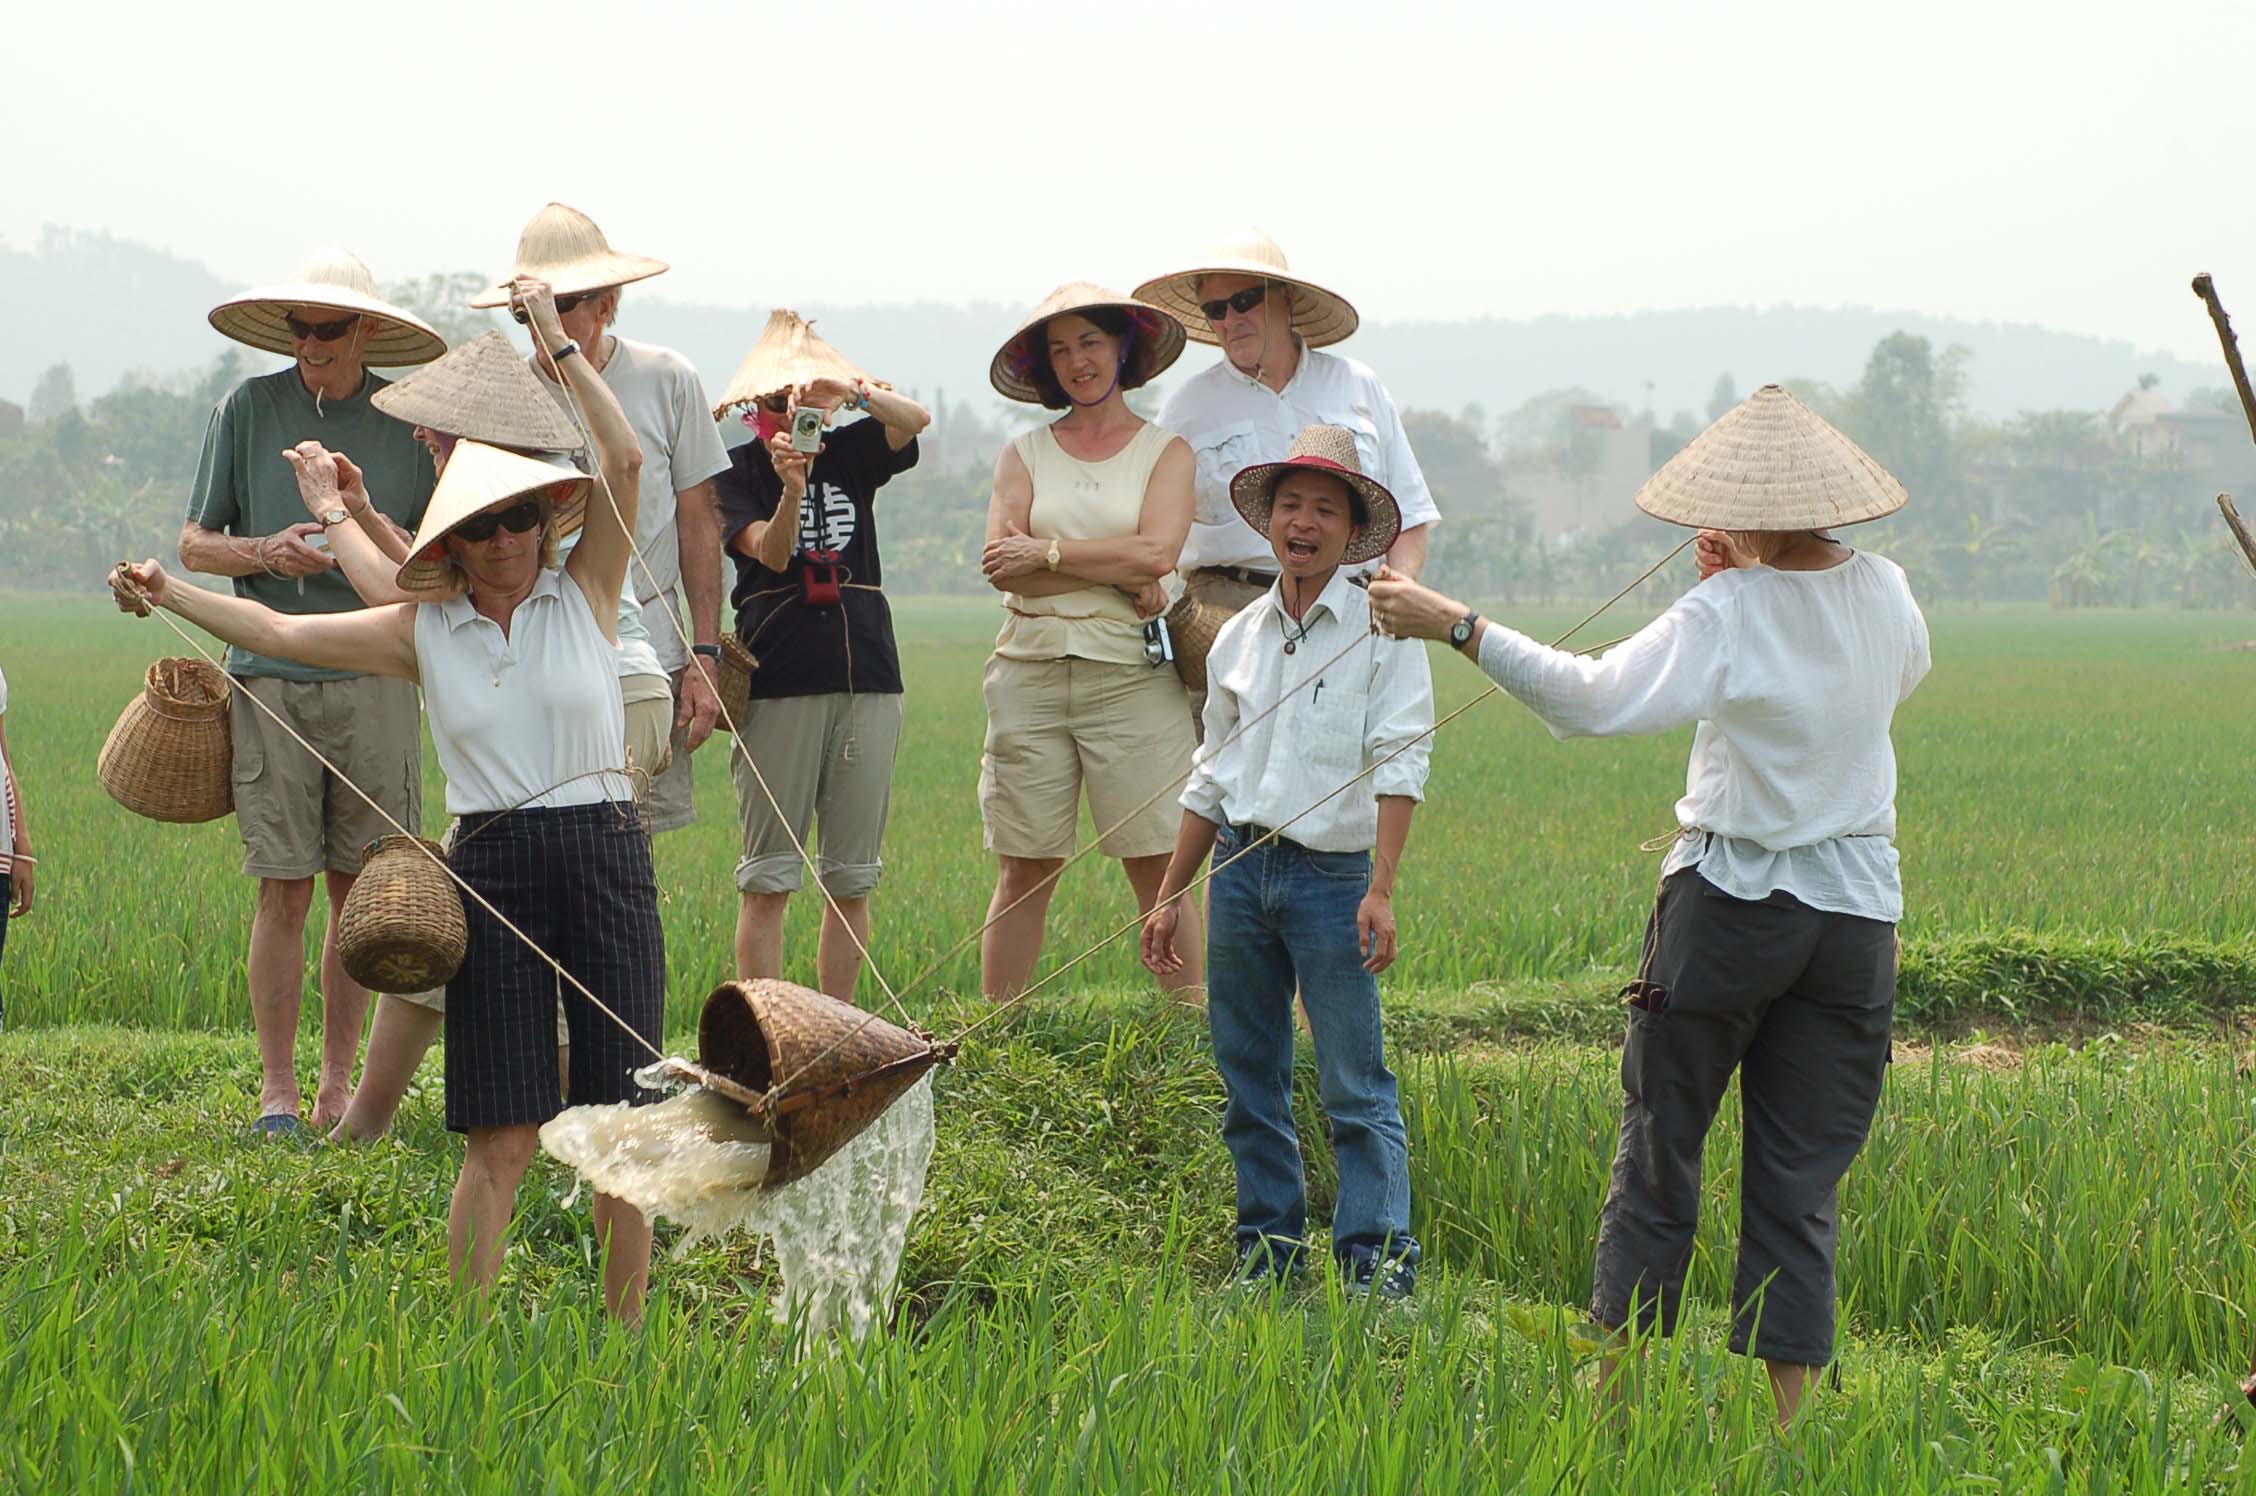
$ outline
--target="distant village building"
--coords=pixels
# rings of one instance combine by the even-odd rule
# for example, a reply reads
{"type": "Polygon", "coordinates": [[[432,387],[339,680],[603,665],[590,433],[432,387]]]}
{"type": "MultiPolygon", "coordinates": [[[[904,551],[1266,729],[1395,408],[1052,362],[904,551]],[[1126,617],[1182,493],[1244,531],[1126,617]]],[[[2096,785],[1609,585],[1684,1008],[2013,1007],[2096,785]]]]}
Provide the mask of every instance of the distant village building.
{"type": "Polygon", "coordinates": [[[1652,459],[1653,429],[1649,417],[1627,418],[1609,406],[1573,406],[1567,413],[1564,444],[1539,459],[1508,456],[1503,460],[1510,493],[1528,504],[1536,532],[1548,542],[1606,532],[1632,517],[1632,497],[1657,468],[1652,459]]]}
{"type": "Polygon", "coordinates": [[[2256,439],[2240,411],[2206,404],[2180,410],[2159,390],[2156,376],[2146,375],[2109,410],[2107,426],[2116,449],[2130,456],[2171,464],[2203,486],[2248,488],[2256,479],[2256,439]]]}
{"type": "Polygon", "coordinates": [[[24,407],[11,401],[0,400],[0,440],[20,435],[26,425],[26,415],[24,407]]]}

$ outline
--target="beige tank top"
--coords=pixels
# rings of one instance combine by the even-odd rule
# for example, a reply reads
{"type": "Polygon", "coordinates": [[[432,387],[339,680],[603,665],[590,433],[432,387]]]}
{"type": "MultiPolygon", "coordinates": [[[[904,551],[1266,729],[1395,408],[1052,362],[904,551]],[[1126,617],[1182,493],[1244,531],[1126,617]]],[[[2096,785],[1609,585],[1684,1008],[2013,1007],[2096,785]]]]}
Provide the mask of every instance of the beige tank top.
{"type": "MultiPolygon", "coordinates": [[[[1151,473],[1175,435],[1148,421],[1117,454],[1100,462],[1085,462],[1064,451],[1047,425],[1016,437],[1012,446],[1033,479],[1029,534],[1041,539],[1082,540],[1124,537],[1137,531],[1151,473]]],[[[995,650],[1007,658],[1044,660],[1074,657],[1117,663],[1144,664],[1143,626],[1127,596],[1109,585],[1096,585],[1055,596],[1030,598],[1007,593],[1006,616],[995,650]]]]}

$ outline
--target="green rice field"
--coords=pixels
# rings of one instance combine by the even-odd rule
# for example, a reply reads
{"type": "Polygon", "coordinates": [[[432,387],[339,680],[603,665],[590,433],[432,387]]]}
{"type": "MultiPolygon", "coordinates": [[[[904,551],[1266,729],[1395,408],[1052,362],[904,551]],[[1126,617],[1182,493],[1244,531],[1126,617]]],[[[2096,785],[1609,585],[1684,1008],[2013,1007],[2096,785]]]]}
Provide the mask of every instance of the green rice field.
{"type": "MultiPolygon", "coordinates": [[[[1200,1018],[1159,1004],[1123,941],[972,1042],[937,1082],[939,1143],[893,1329],[857,1346],[803,1347],[766,1309],[774,1269],[751,1242],[709,1243],[659,1263],[648,1323],[626,1332],[603,1319],[584,1202],[553,1163],[535,1166],[493,1313],[476,1314],[448,1289],[443,1219],[460,1149],[441,1122],[435,1054],[386,1142],[342,1150],[247,1144],[258,1072],[240,985],[250,903],[232,823],[164,828],[125,814],[94,783],[94,753],[147,663],[179,642],[94,600],[0,597],[9,735],[40,843],[40,908],[8,937],[0,1084],[0,1489],[34,1491],[2198,1492],[2256,1490],[2236,1385],[2256,1347],[2256,1101],[2247,1018],[2256,1004],[2256,652],[2256,616],[1998,609],[1934,614],[1935,673],[1897,719],[1908,914],[1900,1047],[1870,1144],[1842,1191],[1842,1352],[1791,1441],[1776,1435],[1761,1371],[1722,1349],[1736,1228],[1738,1108],[1727,1100],[1710,1152],[1689,1325],[1610,1415],[1580,1321],[1619,1099],[1614,1003],[1656,872],[1636,844],[1669,826],[1688,738],[1560,745],[1508,700],[1486,701],[1441,735],[1399,898],[1405,958],[1386,984],[1427,1267],[1414,1310],[1350,1303],[1327,1278],[1273,1301],[1227,1295],[1231,1178],[1200,1018]]],[[[974,803],[988,606],[911,600],[898,606],[910,696],[874,950],[886,976],[906,987],[979,923],[992,881],[974,803]]],[[[729,962],[734,830],[722,747],[698,758],[701,825],[660,840],[677,1044],[729,962]]],[[[1118,870],[1090,862],[1069,872],[1052,917],[1051,958],[1078,954],[1132,913],[1118,870]]],[[[983,1012],[972,954],[945,961],[905,1001],[945,1033],[983,1012]]],[[[1435,655],[1444,710],[1484,684],[1467,664],[1435,655]]],[[[796,909],[793,976],[812,977],[812,909],[796,909]]],[[[1298,1095],[1304,1138],[1321,1135],[1306,1055],[1298,1095]]],[[[1329,1156],[1310,1146],[1318,1220],[1330,1208],[1329,1156]]],[[[1503,613],[1537,634],[1573,620],[1503,613]]]]}

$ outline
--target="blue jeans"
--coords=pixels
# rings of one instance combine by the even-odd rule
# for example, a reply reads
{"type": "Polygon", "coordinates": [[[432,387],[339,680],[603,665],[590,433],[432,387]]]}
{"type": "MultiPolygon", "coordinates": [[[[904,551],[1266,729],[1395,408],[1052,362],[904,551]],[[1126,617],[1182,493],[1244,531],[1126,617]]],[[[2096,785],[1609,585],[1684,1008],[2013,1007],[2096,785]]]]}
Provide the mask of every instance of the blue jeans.
{"type": "MultiPolygon", "coordinates": [[[[1415,1263],[1420,1253],[1410,1233],[1406,1136],[1395,1077],[1384,1064],[1378,981],[1362,967],[1355,917],[1370,880],[1370,854],[1315,852],[1279,837],[1220,871],[1211,881],[1208,947],[1210,1030],[1228,1097],[1222,1131],[1236,1167],[1239,1251],[1251,1251],[1268,1240],[1279,1253],[1297,1257],[1307,1227],[1305,1181],[1291,1103],[1295,1028],[1292,1012],[1296,980],[1309,1015],[1317,1055],[1320,1093],[1339,1167],[1340,1185],[1331,1238],[1335,1255],[1360,1247],[1415,1263]]],[[[1234,827],[1223,830],[1214,853],[1219,864],[1259,835],[1234,827]]]]}

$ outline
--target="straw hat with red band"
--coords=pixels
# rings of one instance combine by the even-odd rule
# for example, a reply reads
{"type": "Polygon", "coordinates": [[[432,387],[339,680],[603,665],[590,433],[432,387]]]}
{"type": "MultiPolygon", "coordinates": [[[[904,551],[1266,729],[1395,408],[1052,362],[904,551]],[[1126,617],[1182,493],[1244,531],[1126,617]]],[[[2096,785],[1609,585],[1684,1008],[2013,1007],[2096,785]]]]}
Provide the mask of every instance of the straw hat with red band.
{"type": "Polygon", "coordinates": [[[1289,293],[1292,328],[1312,349],[1343,341],[1357,329],[1360,317],[1346,298],[1290,271],[1284,252],[1270,236],[1255,228],[1233,234],[1196,266],[1147,281],[1135,290],[1137,298],[1160,306],[1181,322],[1192,340],[1219,346],[1221,339],[1201,308],[1203,278],[1215,275],[1245,276],[1283,286],[1289,293]]]}
{"type": "Polygon", "coordinates": [[[811,323],[790,309],[774,309],[762,333],[713,409],[717,421],[734,409],[755,403],[764,397],[825,377],[848,383],[879,384],[814,331],[811,323]]]}
{"type": "Polygon", "coordinates": [[[405,591],[444,591],[456,582],[456,574],[447,557],[444,539],[461,523],[529,496],[545,499],[551,507],[550,526],[558,537],[569,534],[582,524],[593,481],[568,464],[554,459],[530,457],[475,441],[458,441],[440,475],[406,562],[397,570],[396,584],[405,591]]]}
{"type": "Polygon", "coordinates": [[[991,362],[990,382],[997,391],[1015,402],[1044,404],[1040,386],[1033,377],[1037,362],[1048,359],[1048,349],[1033,347],[1033,335],[1057,316],[1108,307],[1129,317],[1136,331],[1117,385],[1122,389],[1140,388],[1172,365],[1182,354],[1186,343],[1183,325],[1157,307],[1084,281],[1062,285],[1050,294],[1004,343],[991,362]]]}
{"type": "Polygon", "coordinates": [[[229,338],[260,350],[290,356],[295,350],[287,320],[301,309],[361,316],[367,330],[348,333],[347,338],[358,337],[362,362],[375,367],[426,363],[448,351],[444,337],[414,314],[378,298],[375,280],[365,263],[346,249],[332,246],[317,252],[289,281],[248,290],[217,305],[207,316],[212,327],[229,338]]]}
{"type": "Polygon", "coordinates": [[[1268,539],[1274,490],[1281,479],[1293,470],[1322,473],[1341,479],[1359,498],[1365,511],[1361,535],[1350,541],[1341,564],[1357,564],[1384,556],[1401,532],[1400,506],[1386,487],[1362,473],[1353,433],[1344,427],[1311,424],[1299,432],[1285,461],[1248,465],[1231,480],[1230,495],[1235,508],[1253,529],[1268,539]]]}
{"type": "Polygon", "coordinates": [[[612,251],[601,229],[585,213],[553,201],[536,214],[523,231],[510,277],[470,298],[468,305],[477,309],[509,305],[512,282],[519,277],[536,277],[548,283],[556,297],[564,297],[620,286],[661,274],[669,268],[665,261],[612,251]]]}

